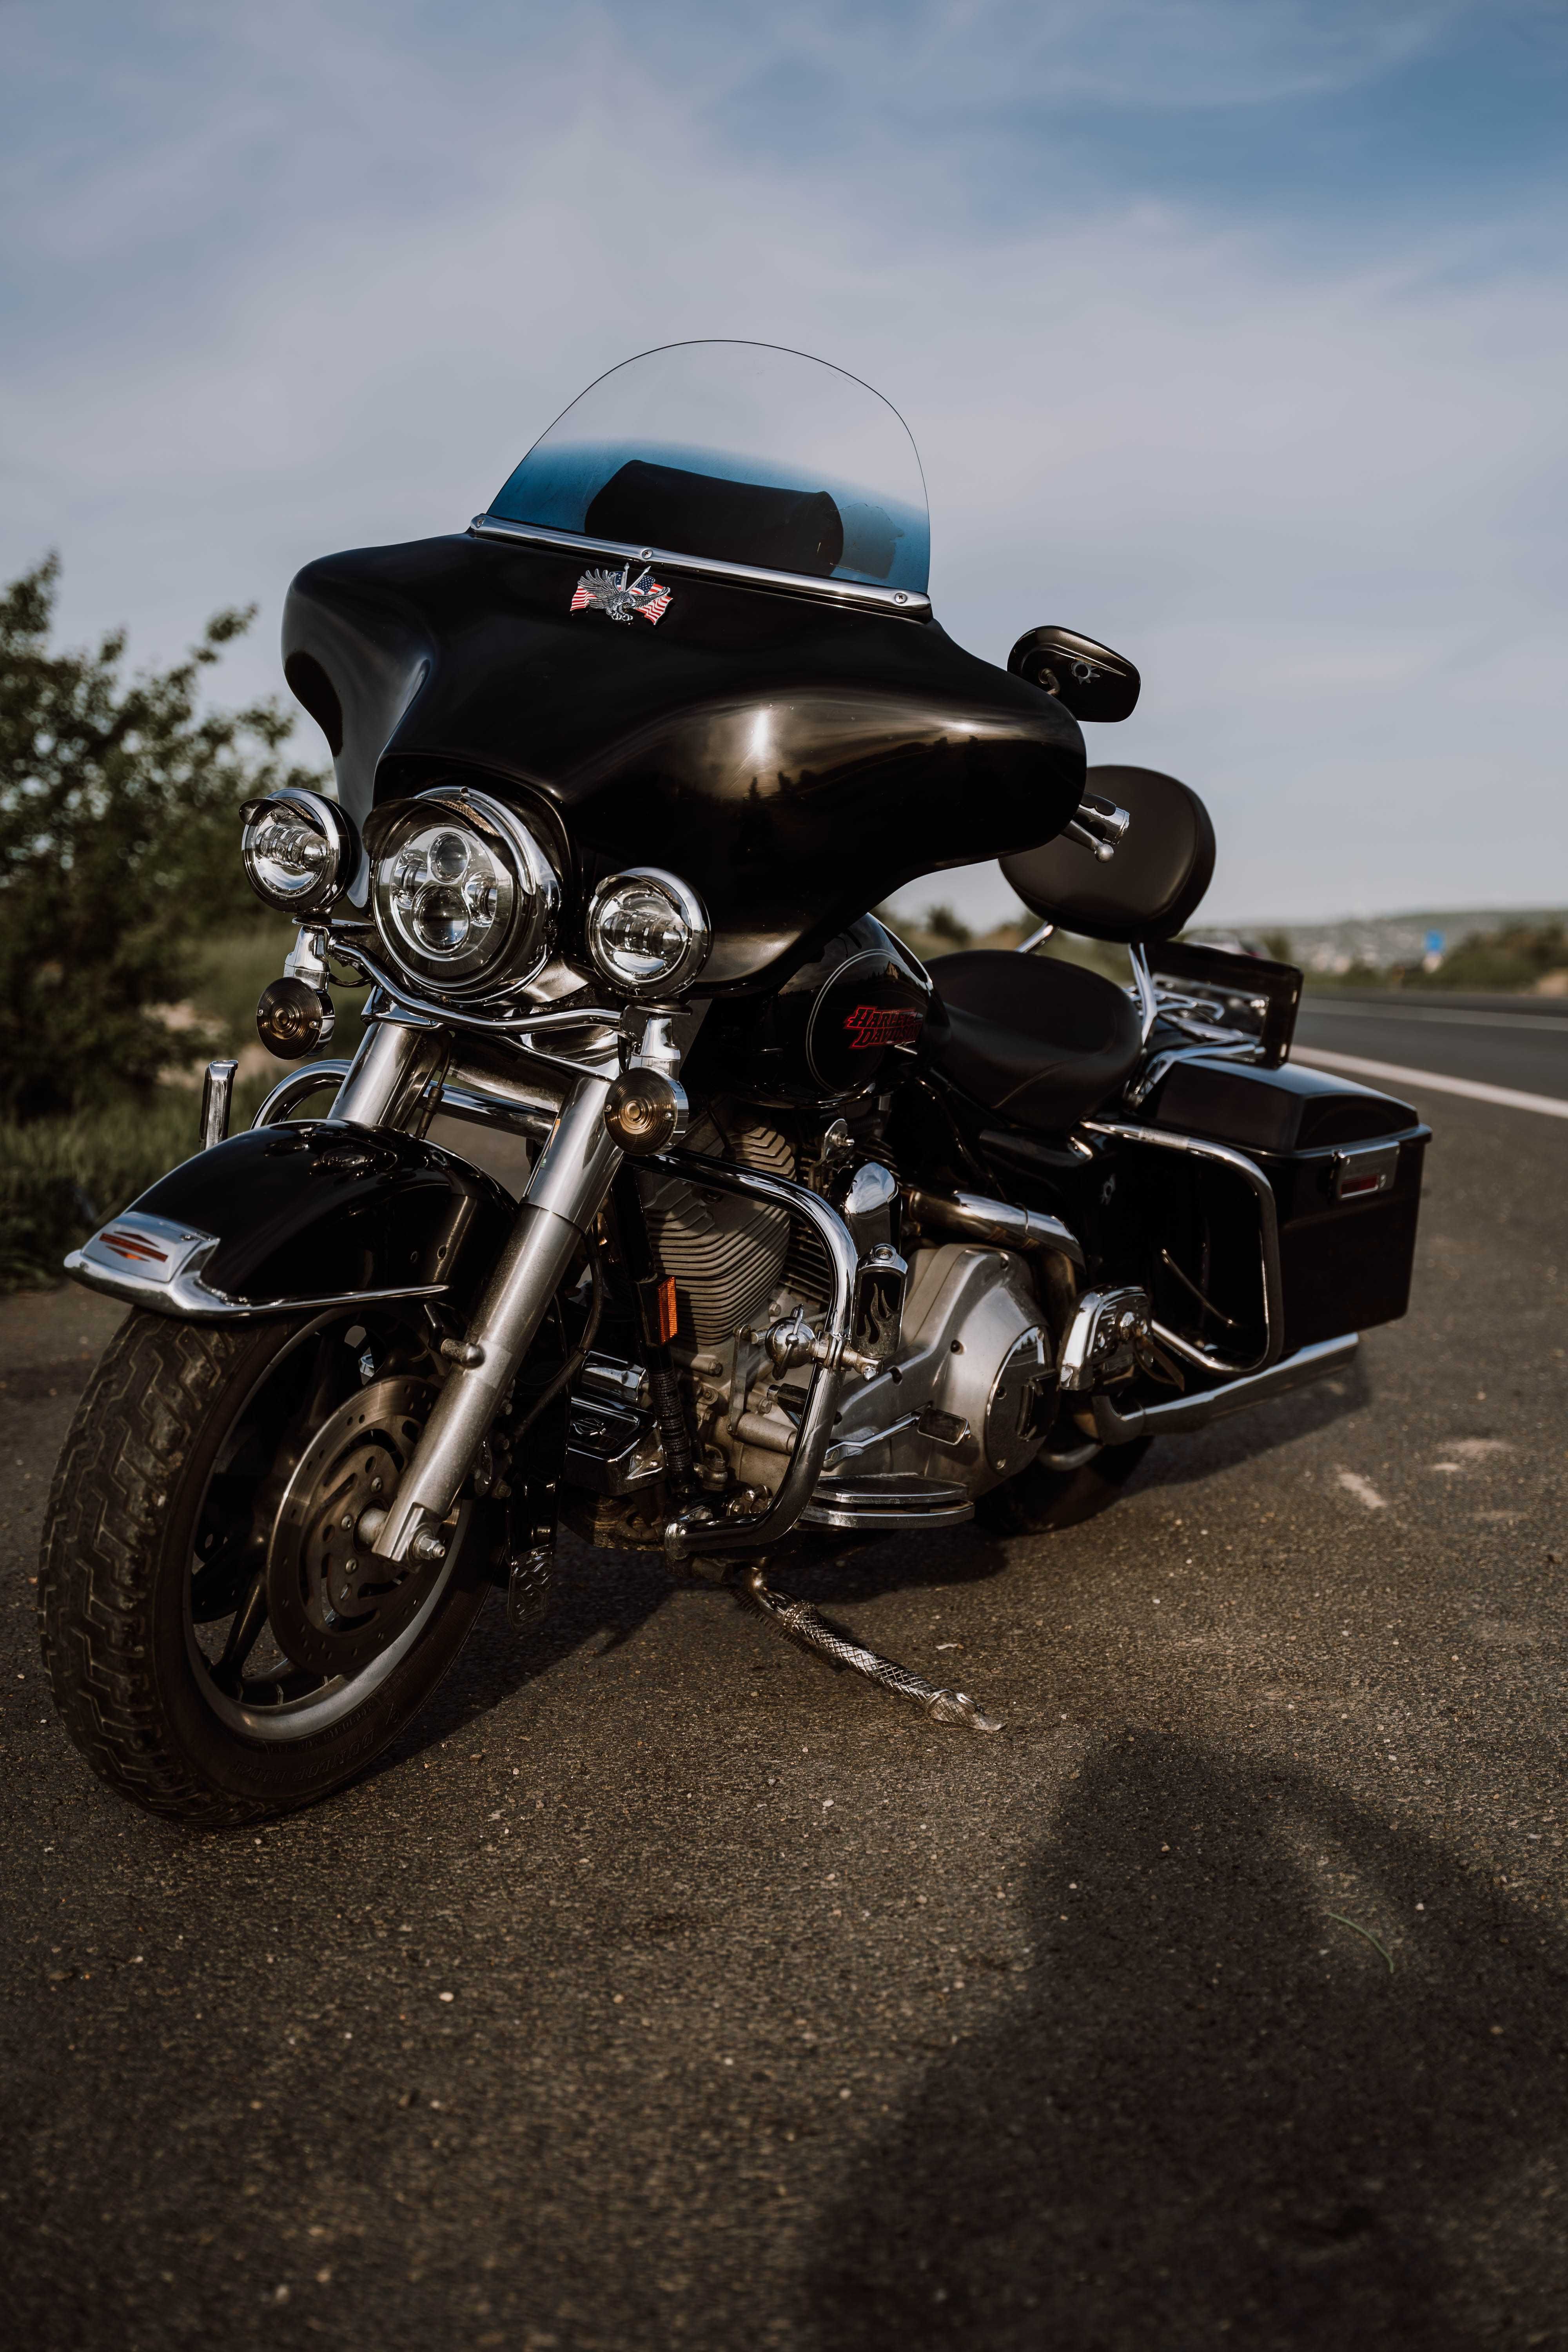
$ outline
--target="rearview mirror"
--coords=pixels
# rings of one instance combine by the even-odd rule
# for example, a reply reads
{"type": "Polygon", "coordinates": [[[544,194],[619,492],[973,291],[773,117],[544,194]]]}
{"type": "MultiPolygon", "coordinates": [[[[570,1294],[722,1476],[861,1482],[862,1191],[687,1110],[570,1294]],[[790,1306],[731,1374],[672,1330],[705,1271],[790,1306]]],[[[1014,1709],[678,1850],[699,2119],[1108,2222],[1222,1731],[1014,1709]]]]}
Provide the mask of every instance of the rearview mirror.
{"type": "Polygon", "coordinates": [[[1141,683],[1138,671],[1128,660],[1101,645],[1056,624],[1033,628],[1018,640],[1009,656],[1006,668],[1058,699],[1079,721],[1111,722],[1129,717],[1137,704],[1141,683]]]}

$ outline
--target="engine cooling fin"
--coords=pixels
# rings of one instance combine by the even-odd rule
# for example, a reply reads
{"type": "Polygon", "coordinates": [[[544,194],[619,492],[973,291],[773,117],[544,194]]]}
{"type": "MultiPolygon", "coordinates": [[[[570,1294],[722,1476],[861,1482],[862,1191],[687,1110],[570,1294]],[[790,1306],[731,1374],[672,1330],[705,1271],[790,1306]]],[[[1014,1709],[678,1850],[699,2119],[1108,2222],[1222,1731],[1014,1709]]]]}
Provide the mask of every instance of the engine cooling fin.
{"type": "MultiPolygon", "coordinates": [[[[722,1345],[737,1328],[758,1318],[784,1273],[793,1222],[786,1211],[727,1194],[704,1192],[689,1181],[638,1171],[637,1180],[653,1248],[661,1268],[676,1284],[679,1330],[699,1346],[722,1345]]],[[[791,1179],[796,1167],[793,1147],[779,1130],[740,1116],[728,1118],[723,1136],[709,1113],[692,1126],[683,1146],[688,1152],[733,1161],[764,1174],[791,1179]]]]}

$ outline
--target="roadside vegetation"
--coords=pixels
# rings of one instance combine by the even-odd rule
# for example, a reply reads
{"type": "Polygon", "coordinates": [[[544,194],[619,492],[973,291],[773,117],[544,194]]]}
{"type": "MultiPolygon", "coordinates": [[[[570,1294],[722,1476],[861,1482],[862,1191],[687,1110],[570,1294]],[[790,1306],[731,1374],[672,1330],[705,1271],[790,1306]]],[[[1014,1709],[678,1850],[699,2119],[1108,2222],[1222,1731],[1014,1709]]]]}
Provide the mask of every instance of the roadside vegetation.
{"type": "Polygon", "coordinates": [[[1311,989],[1380,989],[1437,992],[1529,993],[1568,997],[1568,929],[1561,920],[1538,923],[1510,921],[1491,929],[1472,931],[1438,959],[1377,966],[1355,961],[1338,972],[1308,971],[1307,982],[1311,989]]]}
{"type": "MultiPolygon", "coordinates": [[[[285,760],[291,716],[270,701],[231,712],[203,706],[204,676],[251,621],[247,611],[216,614],[184,662],[126,676],[124,633],[110,633],[95,648],[60,650],[52,645],[58,566],[50,559],[0,591],[0,1288],[56,1281],[62,1254],[195,1146],[201,1065],[221,1052],[240,1058],[246,1117],[281,1072],[256,1045],[254,1000],[289,949],[292,926],[260,914],[237,862],[238,807],[248,796],[289,782],[319,785],[319,775],[285,760]]],[[[340,1002],[339,1038],[356,1034],[355,998],[340,1002]]]]}

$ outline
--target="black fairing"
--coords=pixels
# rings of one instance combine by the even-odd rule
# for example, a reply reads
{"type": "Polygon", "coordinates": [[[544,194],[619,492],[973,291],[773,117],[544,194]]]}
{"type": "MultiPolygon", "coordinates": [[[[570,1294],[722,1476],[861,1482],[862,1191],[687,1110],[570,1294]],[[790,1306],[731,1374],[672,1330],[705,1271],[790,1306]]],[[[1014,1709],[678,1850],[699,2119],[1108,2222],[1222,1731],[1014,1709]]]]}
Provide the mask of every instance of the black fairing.
{"type": "Polygon", "coordinates": [[[461,1306],[489,1271],[516,1216],[515,1205],[493,1180],[453,1155],[406,1135],[342,1123],[307,1122],[245,1132],[195,1156],[160,1180],[132,1205],[140,1210],[221,1237],[201,1275],[207,1286],[239,1302],[330,1297],[353,1289],[383,1290],[444,1285],[449,1301],[461,1306]]]}
{"type": "Polygon", "coordinates": [[[283,620],[286,666],[341,730],[339,793],[360,824],[373,803],[458,773],[504,792],[544,824],[576,889],[575,922],[596,881],[623,866],[650,863],[677,872],[703,896],[715,936],[703,985],[720,993],[777,980],[891,890],[929,872],[1025,848],[1052,837],[1072,815],[1083,789],[1085,751],[1076,720],[1045,692],[961,650],[937,625],[672,573],[670,604],[658,625],[568,608],[581,572],[598,560],[457,536],[332,556],[308,566],[292,583],[283,620]]]}

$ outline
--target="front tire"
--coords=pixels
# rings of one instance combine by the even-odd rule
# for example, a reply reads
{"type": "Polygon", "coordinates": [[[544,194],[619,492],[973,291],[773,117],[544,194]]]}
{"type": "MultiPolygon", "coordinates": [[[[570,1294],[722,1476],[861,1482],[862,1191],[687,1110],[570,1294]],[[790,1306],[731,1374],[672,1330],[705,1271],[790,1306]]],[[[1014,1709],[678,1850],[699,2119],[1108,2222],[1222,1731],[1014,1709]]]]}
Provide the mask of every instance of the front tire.
{"type": "Polygon", "coordinates": [[[58,1711],[74,1743],[110,1788],[153,1814],[215,1827],[306,1804],[358,1773],[409,1722],[454,1661],[485,1599],[471,1517],[441,1567],[372,1583],[362,1561],[344,1557],[336,1508],[377,1466],[394,1477],[437,1379],[426,1333],[409,1321],[372,1326],[337,1316],[232,1326],[198,1326],[141,1311],[129,1316],[97,1368],[66,1440],[49,1500],[38,1583],[41,1643],[58,1711]],[[320,1438],[334,1422],[343,1433],[335,1458],[323,1465],[320,1438]]]}

